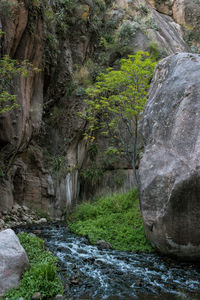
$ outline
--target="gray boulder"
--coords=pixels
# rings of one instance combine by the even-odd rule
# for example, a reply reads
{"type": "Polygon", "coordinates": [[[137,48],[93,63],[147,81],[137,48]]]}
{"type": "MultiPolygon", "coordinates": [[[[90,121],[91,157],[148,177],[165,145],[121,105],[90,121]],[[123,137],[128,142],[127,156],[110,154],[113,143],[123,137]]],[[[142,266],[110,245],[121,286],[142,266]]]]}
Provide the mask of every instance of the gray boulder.
{"type": "Polygon", "coordinates": [[[29,266],[29,262],[25,251],[21,245],[18,238],[12,229],[8,229],[0,232],[0,297],[9,289],[17,286],[19,282],[21,276],[24,272],[29,266]]]}
{"type": "Polygon", "coordinates": [[[171,254],[187,260],[195,260],[200,258],[200,56],[196,54],[186,53],[181,53],[167,57],[161,61],[157,66],[152,84],[150,90],[149,99],[145,108],[141,124],[141,129],[145,143],[144,154],[139,167],[140,187],[140,201],[142,213],[144,221],[146,234],[152,245],[164,254],[171,254]]]}

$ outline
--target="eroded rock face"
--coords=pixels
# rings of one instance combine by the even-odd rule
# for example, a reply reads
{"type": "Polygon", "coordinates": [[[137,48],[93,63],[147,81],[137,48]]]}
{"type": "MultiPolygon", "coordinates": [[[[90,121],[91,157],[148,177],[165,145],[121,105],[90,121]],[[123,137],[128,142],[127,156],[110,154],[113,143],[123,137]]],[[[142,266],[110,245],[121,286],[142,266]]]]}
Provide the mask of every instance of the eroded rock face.
{"type": "Polygon", "coordinates": [[[155,248],[166,254],[172,254],[187,259],[200,259],[200,253],[200,142],[200,56],[195,54],[185,53],[170,56],[160,62],[156,69],[154,78],[151,86],[149,98],[143,115],[142,124],[142,131],[145,141],[145,148],[143,157],[139,168],[140,184],[141,207],[147,236],[155,248]]]}
{"type": "MultiPolygon", "coordinates": [[[[32,135],[37,133],[41,123],[43,99],[43,89],[42,72],[31,72],[28,77],[17,78],[13,84],[12,94],[16,94],[19,106],[13,112],[4,114],[0,116],[0,151],[7,146],[7,151],[11,151],[15,148],[21,149],[26,147],[32,136],[32,135]]],[[[37,11],[27,9],[24,1],[15,0],[11,2],[9,15],[1,15],[2,30],[5,33],[2,45],[2,54],[6,54],[13,58],[20,60],[27,60],[32,63],[34,67],[42,69],[43,41],[43,23],[41,14],[37,11]],[[34,23],[32,19],[34,14],[34,23]]]]}
{"type": "Polygon", "coordinates": [[[9,289],[17,286],[19,282],[21,276],[24,272],[29,266],[29,262],[25,251],[21,245],[18,238],[12,229],[8,229],[0,232],[0,297],[9,289]]]}
{"type": "Polygon", "coordinates": [[[107,12],[107,19],[117,20],[121,24],[116,31],[116,36],[121,31],[123,31],[123,26],[128,25],[133,31],[135,33],[129,36],[129,44],[136,51],[142,50],[149,51],[150,46],[151,42],[155,43],[162,53],[162,57],[172,54],[176,52],[180,52],[189,51],[189,47],[185,42],[183,38],[183,33],[180,25],[175,22],[172,17],[172,7],[169,3],[173,1],[166,1],[167,5],[164,1],[157,1],[161,4],[158,6],[156,1],[149,0],[149,1],[140,0],[133,2],[126,0],[124,0],[123,3],[117,0],[113,8],[107,12]],[[164,8],[159,10],[159,7],[164,8]]]}
{"type": "Polygon", "coordinates": [[[194,48],[194,52],[198,52],[196,50],[200,50],[200,40],[199,36],[200,30],[199,24],[200,10],[200,6],[198,1],[194,0],[161,0],[163,1],[157,0],[147,0],[148,3],[155,9],[159,12],[170,16],[174,19],[175,22],[183,26],[184,34],[184,38],[188,44],[194,48]]]}

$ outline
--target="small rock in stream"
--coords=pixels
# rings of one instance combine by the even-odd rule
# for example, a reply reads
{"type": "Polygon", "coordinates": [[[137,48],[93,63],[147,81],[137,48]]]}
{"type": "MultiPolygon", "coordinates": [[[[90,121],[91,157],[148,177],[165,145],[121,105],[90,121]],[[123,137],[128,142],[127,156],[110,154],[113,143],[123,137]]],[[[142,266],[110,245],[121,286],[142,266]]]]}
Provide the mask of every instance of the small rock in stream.
{"type": "Polygon", "coordinates": [[[71,280],[70,278],[70,283],[74,285],[80,284],[79,283],[79,282],[78,278],[72,278],[71,280]]]}
{"type": "Polygon", "coordinates": [[[64,300],[64,299],[63,295],[57,294],[59,295],[55,295],[57,296],[53,299],[58,300],[64,300]]]}
{"type": "Polygon", "coordinates": [[[110,243],[103,240],[98,240],[96,243],[97,247],[100,249],[112,249],[112,245],[110,243]]]}

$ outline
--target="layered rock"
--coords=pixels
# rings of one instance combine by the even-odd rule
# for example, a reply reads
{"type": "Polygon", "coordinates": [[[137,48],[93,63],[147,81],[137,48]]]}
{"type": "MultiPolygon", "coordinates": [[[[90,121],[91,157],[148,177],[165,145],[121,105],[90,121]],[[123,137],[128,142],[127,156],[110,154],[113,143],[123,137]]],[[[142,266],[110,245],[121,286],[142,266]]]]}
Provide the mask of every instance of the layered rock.
{"type": "Polygon", "coordinates": [[[139,167],[141,207],[146,233],[153,246],[163,253],[168,254],[172,254],[185,259],[200,259],[200,225],[199,221],[200,215],[200,100],[200,56],[195,54],[185,53],[170,56],[160,62],[157,66],[152,84],[150,89],[149,98],[142,119],[142,131],[145,142],[144,154],[139,167]]]}
{"type": "Polygon", "coordinates": [[[15,234],[13,230],[9,229],[0,232],[0,297],[9,289],[17,286],[21,277],[25,270],[29,268],[29,262],[25,251],[21,245],[18,238],[15,234]]]}

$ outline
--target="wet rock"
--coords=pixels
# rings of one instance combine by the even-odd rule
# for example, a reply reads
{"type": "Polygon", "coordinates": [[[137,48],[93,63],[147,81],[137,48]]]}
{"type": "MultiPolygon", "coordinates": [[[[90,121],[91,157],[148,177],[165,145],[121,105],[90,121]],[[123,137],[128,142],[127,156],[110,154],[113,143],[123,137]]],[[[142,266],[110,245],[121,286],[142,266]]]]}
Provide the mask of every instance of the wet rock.
{"type": "Polygon", "coordinates": [[[57,296],[53,299],[58,300],[64,300],[64,299],[63,295],[57,294],[59,295],[55,295],[57,296]]]}
{"type": "Polygon", "coordinates": [[[28,216],[24,215],[23,217],[22,215],[22,220],[25,221],[26,221],[30,218],[28,216]]]}
{"type": "Polygon", "coordinates": [[[39,292],[38,292],[34,293],[34,295],[32,296],[32,300],[40,300],[41,298],[41,293],[39,292]]]}
{"type": "Polygon", "coordinates": [[[17,211],[17,210],[21,209],[21,206],[19,204],[15,203],[13,207],[13,210],[17,211]]]}
{"type": "Polygon", "coordinates": [[[39,230],[33,230],[33,234],[36,235],[41,233],[41,231],[39,230]]]}
{"type": "Polygon", "coordinates": [[[13,230],[9,229],[5,230],[0,232],[0,294],[2,294],[9,289],[17,286],[21,277],[21,276],[24,272],[29,266],[29,264],[27,256],[16,235],[13,230]]]}
{"type": "Polygon", "coordinates": [[[37,224],[46,223],[47,221],[47,219],[46,218],[42,218],[37,221],[36,222],[37,224]]]}
{"type": "Polygon", "coordinates": [[[196,54],[185,53],[181,53],[166,58],[157,65],[153,81],[151,85],[149,98],[144,111],[141,127],[145,142],[144,154],[140,164],[139,172],[140,178],[140,188],[141,208],[147,236],[153,246],[163,253],[168,254],[173,254],[181,258],[195,260],[200,258],[200,197],[200,100],[200,56],[196,54]]]}
{"type": "Polygon", "coordinates": [[[73,277],[70,279],[70,283],[73,285],[78,285],[79,283],[79,279],[75,277],[73,277]]]}
{"type": "Polygon", "coordinates": [[[112,249],[112,245],[109,243],[103,240],[100,240],[96,242],[97,247],[101,249],[112,249]]]}
{"type": "Polygon", "coordinates": [[[22,207],[24,211],[29,211],[29,208],[27,206],[23,205],[22,207]]]}

